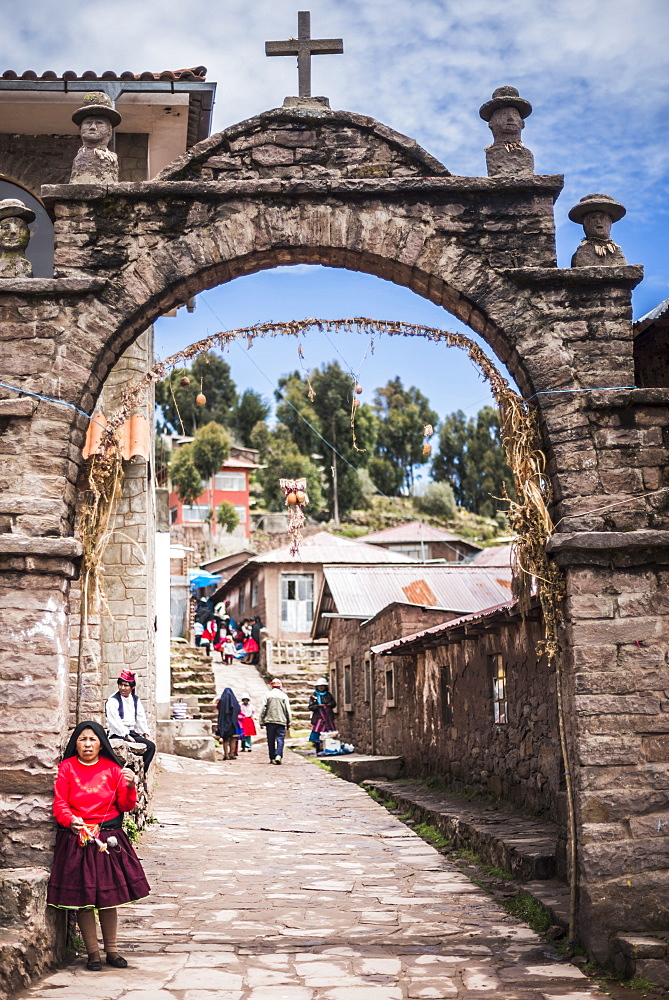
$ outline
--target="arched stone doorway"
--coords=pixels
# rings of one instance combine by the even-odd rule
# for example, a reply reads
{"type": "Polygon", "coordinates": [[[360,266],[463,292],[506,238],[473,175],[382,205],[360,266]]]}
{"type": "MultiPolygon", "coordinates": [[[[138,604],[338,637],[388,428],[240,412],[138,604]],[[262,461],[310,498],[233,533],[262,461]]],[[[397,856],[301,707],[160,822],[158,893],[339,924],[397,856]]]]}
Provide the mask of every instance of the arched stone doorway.
{"type": "MultiPolygon", "coordinates": [[[[447,309],[482,336],[538,408],[555,497],[553,550],[566,569],[568,595],[565,640],[569,714],[578,793],[579,827],[589,838],[581,853],[581,932],[597,956],[605,958],[613,930],[659,930],[668,915],[659,893],[669,876],[638,817],[667,807],[669,792],[657,791],[657,767],[668,760],[669,726],[665,710],[667,609],[662,593],[669,556],[669,514],[661,488],[668,459],[662,432],[668,409],[664,391],[634,389],[630,291],[642,276],[640,267],[556,268],[553,205],[562,185],[562,177],[457,178],[412,142],[368,118],[324,109],[281,109],[260,116],[202,142],[148,183],[45,187],[42,194],[55,220],[55,278],[0,281],[0,330],[14,350],[4,366],[3,382],[91,411],[105,379],[120,355],[158,315],[223,281],[278,264],[313,263],[363,270],[409,287],[447,309]],[[650,914],[647,894],[657,893],[650,914]]],[[[48,793],[67,715],[67,601],[81,547],[72,536],[75,489],[87,419],[72,409],[5,390],[0,406],[5,461],[0,566],[6,613],[3,641],[6,657],[32,681],[9,688],[8,753],[0,774],[3,791],[13,795],[2,822],[10,833],[2,864],[35,864],[49,850],[48,793]]]]}

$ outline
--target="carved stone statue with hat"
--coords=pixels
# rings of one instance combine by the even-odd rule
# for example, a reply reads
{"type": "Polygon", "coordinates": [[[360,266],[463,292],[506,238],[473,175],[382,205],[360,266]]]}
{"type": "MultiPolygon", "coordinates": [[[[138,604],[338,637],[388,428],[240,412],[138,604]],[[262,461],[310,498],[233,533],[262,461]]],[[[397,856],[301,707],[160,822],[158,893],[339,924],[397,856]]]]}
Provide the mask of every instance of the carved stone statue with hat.
{"type": "Polygon", "coordinates": [[[611,229],[612,223],[620,220],[626,213],[625,207],[608,195],[595,193],[584,196],[569,212],[569,220],[583,225],[585,236],[573,256],[571,263],[571,267],[606,266],[626,265],[627,261],[621,249],[611,238],[611,229]]]}
{"type": "Polygon", "coordinates": [[[493,144],[485,148],[488,176],[534,174],[534,160],[532,152],[524,146],[521,137],[525,119],[532,113],[532,106],[528,101],[520,97],[517,89],[510,86],[502,86],[495,90],[491,99],[483,104],[479,111],[480,117],[488,123],[494,139],[493,144]]]}
{"type": "Polygon", "coordinates": [[[0,201],[0,277],[6,278],[27,277],[32,277],[33,272],[31,263],[26,259],[25,254],[31,235],[28,224],[35,220],[35,212],[18,199],[9,198],[0,201]]]}
{"type": "Polygon", "coordinates": [[[108,147],[113,135],[113,128],[121,124],[121,116],[113,107],[110,99],[107,94],[99,92],[85,94],[82,106],[73,113],[72,119],[80,128],[82,147],[75,156],[69,183],[88,184],[105,184],[118,182],[118,158],[108,147]]]}

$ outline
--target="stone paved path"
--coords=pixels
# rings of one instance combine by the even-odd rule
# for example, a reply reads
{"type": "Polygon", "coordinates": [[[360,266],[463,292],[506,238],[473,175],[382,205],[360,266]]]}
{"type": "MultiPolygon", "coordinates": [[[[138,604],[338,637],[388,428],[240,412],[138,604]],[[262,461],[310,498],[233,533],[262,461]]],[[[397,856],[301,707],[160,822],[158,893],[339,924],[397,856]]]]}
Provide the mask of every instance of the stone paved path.
{"type": "Polygon", "coordinates": [[[601,996],[573,965],[557,961],[554,952],[527,927],[504,914],[485,893],[448,865],[441,855],[361,791],[289,752],[282,767],[270,765],[260,745],[234,762],[214,764],[164,756],[154,806],[160,823],[144,835],[140,850],[153,890],[148,900],[122,910],[120,944],[131,965],[126,971],[86,972],[81,961],[40,981],[22,997],[75,1000],[347,1000],[491,999],[500,1000],[588,1000],[601,996]]]}

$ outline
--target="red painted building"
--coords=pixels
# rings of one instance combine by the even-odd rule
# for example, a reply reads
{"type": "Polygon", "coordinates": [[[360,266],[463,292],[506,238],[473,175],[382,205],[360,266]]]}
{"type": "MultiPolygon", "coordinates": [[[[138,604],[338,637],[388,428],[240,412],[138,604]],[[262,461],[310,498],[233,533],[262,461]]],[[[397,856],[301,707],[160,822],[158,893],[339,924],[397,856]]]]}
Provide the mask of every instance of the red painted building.
{"type": "MultiPolygon", "coordinates": [[[[251,471],[259,467],[257,462],[258,452],[252,449],[232,445],[230,455],[220,470],[209,483],[203,482],[203,489],[195,504],[189,505],[183,504],[175,491],[171,490],[169,496],[171,526],[195,527],[211,522],[213,534],[226,530],[216,524],[216,511],[220,503],[229,502],[235,509],[239,518],[239,523],[233,534],[248,539],[250,532],[249,478],[251,471]]],[[[174,437],[173,448],[189,443],[194,439],[188,437],[174,437]]]]}

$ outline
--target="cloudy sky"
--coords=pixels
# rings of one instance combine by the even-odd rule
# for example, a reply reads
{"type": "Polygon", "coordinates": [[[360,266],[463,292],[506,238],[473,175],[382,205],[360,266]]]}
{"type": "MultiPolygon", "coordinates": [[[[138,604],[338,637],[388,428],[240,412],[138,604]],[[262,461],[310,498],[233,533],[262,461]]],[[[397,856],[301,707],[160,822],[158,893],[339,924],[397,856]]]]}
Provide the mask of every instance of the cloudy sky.
{"type": "MultiPolygon", "coordinates": [[[[582,232],[565,218],[569,207],[587,192],[603,191],[623,202],[629,212],[612,233],[631,263],[644,263],[647,278],[635,294],[635,315],[640,316],[669,295],[667,182],[669,173],[668,108],[669,3],[665,0],[413,0],[255,0],[164,0],[159,4],[138,0],[31,0],[4,22],[1,43],[3,68],[46,70],[162,70],[204,64],[218,86],[214,125],[216,131],[279,104],[297,89],[294,59],[265,59],[263,41],[296,35],[297,9],[311,7],[313,37],[344,37],[345,54],[313,59],[313,93],[328,95],[332,106],[371,115],[417,140],[456,174],[485,174],[484,148],[490,132],[478,116],[478,108],[500,84],[514,84],[535,107],[524,132],[524,141],[534,153],[537,173],[565,173],[565,189],[556,206],[559,265],[566,266],[582,232]]],[[[241,279],[201,297],[195,314],[159,323],[157,348],[164,354],[216,329],[293,316],[367,314],[457,328],[451,316],[406,291],[367,276],[300,266],[241,279]]],[[[466,361],[434,355],[435,348],[382,341],[364,363],[366,392],[397,372],[422,388],[442,414],[461,406],[474,412],[486,394],[466,361]]],[[[248,384],[265,392],[278,373],[297,367],[294,345],[274,343],[266,349],[231,351],[235,377],[242,388],[248,384]]],[[[355,338],[336,344],[347,365],[356,370],[367,346],[355,338]]],[[[304,350],[311,365],[337,356],[331,344],[308,338],[304,350]]]]}

